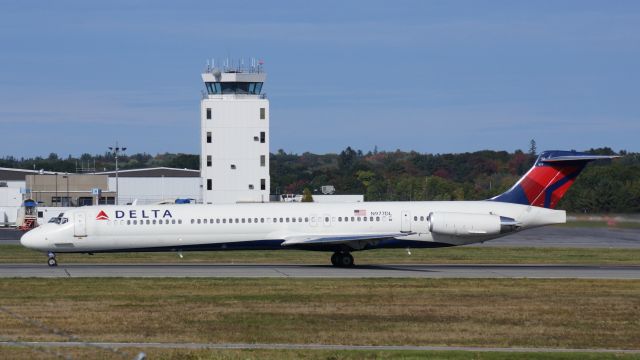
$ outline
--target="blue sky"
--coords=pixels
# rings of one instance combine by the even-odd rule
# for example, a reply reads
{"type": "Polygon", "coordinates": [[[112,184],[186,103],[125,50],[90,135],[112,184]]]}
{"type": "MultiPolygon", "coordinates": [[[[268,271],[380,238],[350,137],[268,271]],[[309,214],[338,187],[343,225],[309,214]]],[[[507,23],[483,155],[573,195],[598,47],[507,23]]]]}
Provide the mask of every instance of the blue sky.
{"type": "Polygon", "coordinates": [[[284,1],[13,1],[0,1],[0,156],[100,153],[117,140],[134,152],[199,152],[199,102],[202,86],[200,75],[208,59],[263,58],[268,79],[263,90],[269,95],[271,110],[271,152],[281,148],[288,152],[338,152],[348,146],[366,150],[413,150],[431,153],[527,149],[530,138],[536,139],[539,149],[583,149],[603,146],[640,152],[640,1],[320,1],[314,2],[284,1]]]}

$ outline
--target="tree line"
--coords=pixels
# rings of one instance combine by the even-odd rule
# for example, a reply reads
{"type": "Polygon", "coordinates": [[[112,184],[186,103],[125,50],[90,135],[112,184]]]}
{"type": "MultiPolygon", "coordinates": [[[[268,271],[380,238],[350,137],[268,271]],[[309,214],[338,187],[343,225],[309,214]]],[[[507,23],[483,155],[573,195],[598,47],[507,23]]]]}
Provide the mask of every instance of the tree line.
{"type": "MultiPolygon", "coordinates": [[[[535,143],[528,152],[484,151],[453,154],[428,154],[411,151],[370,151],[365,153],[349,147],[336,154],[290,153],[280,150],[270,155],[271,194],[295,193],[301,194],[307,189],[318,194],[322,185],[334,185],[338,194],[364,194],[366,201],[472,200],[487,199],[508,190],[535,162],[535,143]]],[[[589,164],[557,207],[573,212],[598,213],[627,213],[640,211],[640,153],[631,153],[620,151],[621,158],[611,161],[600,161],[589,164]]],[[[0,167],[7,167],[66,172],[74,172],[81,163],[100,171],[115,169],[115,159],[111,153],[62,158],[52,153],[48,157],[24,158],[19,159],[11,157],[0,158],[0,167]]],[[[119,156],[119,169],[143,168],[164,166],[178,168],[199,169],[199,156],[191,154],[173,154],[169,153],[153,155],[143,153],[119,156]]],[[[594,154],[613,155],[614,151],[609,148],[599,148],[586,151],[594,154]]]]}

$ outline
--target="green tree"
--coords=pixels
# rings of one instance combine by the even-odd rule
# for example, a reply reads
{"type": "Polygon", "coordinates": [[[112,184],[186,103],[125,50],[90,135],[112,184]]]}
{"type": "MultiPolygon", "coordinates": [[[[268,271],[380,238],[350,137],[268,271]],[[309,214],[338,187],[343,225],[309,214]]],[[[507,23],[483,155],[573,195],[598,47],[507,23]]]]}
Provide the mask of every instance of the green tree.
{"type": "Polygon", "coordinates": [[[314,201],[313,198],[311,191],[309,188],[305,188],[303,192],[302,202],[312,202],[314,201]]]}

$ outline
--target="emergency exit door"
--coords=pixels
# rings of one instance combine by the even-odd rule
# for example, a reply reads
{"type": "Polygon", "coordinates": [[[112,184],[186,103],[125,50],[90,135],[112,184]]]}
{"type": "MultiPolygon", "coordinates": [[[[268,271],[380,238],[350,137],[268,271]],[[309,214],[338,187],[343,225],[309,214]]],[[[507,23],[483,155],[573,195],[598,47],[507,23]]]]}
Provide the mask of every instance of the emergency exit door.
{"type": "Polygon", "coordinates": [[[401,214],[401,232],[411,232],[411,213],[408,211],[402,211],[401,214]]]}

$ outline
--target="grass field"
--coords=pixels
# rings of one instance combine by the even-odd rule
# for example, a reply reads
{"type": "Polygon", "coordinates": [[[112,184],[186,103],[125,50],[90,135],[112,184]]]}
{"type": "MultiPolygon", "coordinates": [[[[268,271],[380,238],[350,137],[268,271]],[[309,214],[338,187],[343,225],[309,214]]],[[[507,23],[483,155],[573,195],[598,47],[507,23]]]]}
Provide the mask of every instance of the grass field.
{"type": "MultiPolygon", "coordinates": [[[[514,264],[599,264],[640,265],[640,249],[590,248],[540,248],[475,246],[428,249],[412,249],[410,256],[404,249],[389,249],[355,252],[354,256],[358,265],[389,263],[399,264],[404,263],[436,264],[457,263],[514,264]]],[[[329,264],[330,253],[292,250],[285,251],[240,251],[218,252],[185,252],[182,259],[175,253],[122,253],[89,255],[85,254],[57,254],[60,265],[74,263],[240,263],[281,263],[304,264],[329,264]]],[[[27,249],[19,245],[0,245],[0,263],[45,263],[46,258],[44,254],[27,249]]]]}
{"type": "Polygon", "coordinates": [[[165,350],[149,349],[151,350],[129,348],[121,349],[116,354],[109,350],[68,348],[50,349],[36,349],[13,347],[0,348],[0,356],[6,359],[43,359],[62,358],[69,356],[75,359],[94,359],[117,358],[132,359],[143,350],[149,359],[176,359],[181,360],[212,359],[245,360],[250,359],[273,360],[315,359],[320,360],[344,360],[367,359],[398,360],[416,360],[421,359],[439,360],[443,359],[452,360],[510,360],[514,358],[528,360],[546,359],[551,360],[625,360],[640,359],[640,355],[620,354],[566,353],[516,353],[445,351],[335,351],[313,350],[165,350]]]}
{"type": "MultiPolygon", "coordinates": [[[[640,281],[616,280],[440,279],[111,279],[0,279],[0,334],[5,340],[98,341],[130,342],[299,343],[369,345],[450,345],[496,347],[621,348],[640,349],[640,281]]],[[[22,351],[18,348],[0,348],[0,351],[22,351]]]]}

